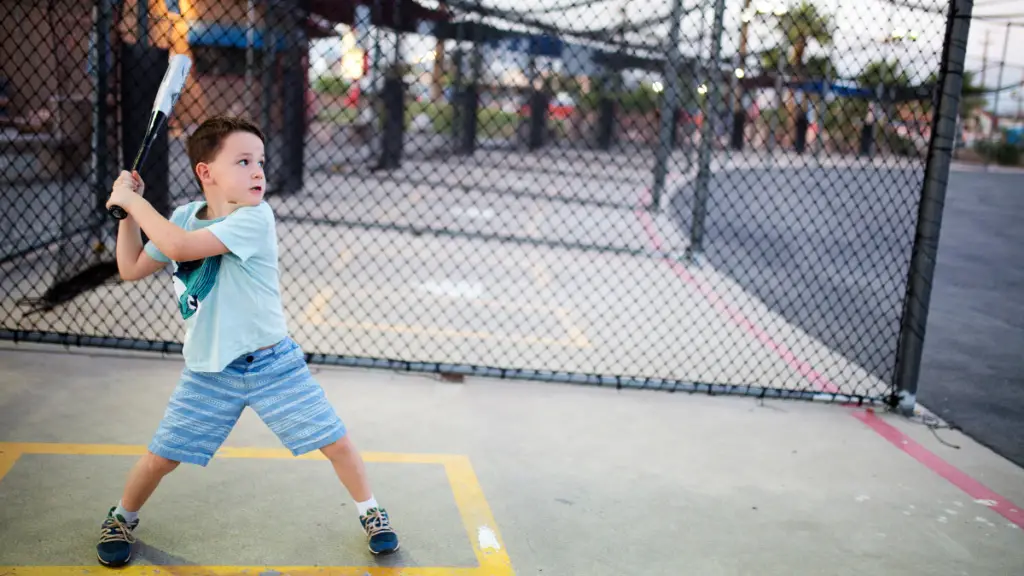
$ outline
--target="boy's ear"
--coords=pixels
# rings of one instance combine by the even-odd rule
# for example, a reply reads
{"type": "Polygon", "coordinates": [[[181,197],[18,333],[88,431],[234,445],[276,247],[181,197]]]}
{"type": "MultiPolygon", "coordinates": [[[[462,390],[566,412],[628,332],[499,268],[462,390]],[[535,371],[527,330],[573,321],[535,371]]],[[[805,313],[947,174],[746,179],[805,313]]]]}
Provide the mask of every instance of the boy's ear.
{"type": "Polygon", "coordinates": [[[200,162],[196,164],[195,171],[197,176],[202,184],[206,185],[212,182],[212,175],[208,164],[200,162]]]}

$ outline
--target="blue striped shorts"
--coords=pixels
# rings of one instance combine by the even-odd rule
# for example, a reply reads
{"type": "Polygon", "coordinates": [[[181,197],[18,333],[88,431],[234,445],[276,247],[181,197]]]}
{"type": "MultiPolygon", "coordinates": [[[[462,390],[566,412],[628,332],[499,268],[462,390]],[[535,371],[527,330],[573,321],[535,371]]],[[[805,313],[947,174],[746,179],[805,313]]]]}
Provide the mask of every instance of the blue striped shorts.
{"type": "Polygon", "coordinates": [[[193,372],[186,367],[166,409],[164,416],[149,446],[150,452],[170,460],[206,466],[228,436],[246,406],[252,407],[263,421],[295,456],[332,444],[346,435],[346,427],[327,400],[324,391],[311,375],[300,347],[289,337],[272,347],[239,357],[219,373],[193,372]]]}

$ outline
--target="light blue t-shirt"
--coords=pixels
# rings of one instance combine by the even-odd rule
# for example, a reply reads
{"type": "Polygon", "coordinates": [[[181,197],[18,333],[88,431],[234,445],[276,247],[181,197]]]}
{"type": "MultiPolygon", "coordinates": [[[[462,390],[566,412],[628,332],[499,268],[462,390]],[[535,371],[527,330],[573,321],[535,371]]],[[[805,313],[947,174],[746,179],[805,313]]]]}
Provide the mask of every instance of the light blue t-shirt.
{"type": "MultiPolygon", "coordinates": [[[[196,219],[196,213],[207,204],[203,201],[198,201],[176,208],[169,220],[187,231],[206,228],[226,246],[230,252],[198,261],[182,263],[172,262],[174,290],[177,297],[177,309],[187,326],[183,352],[188,369],[198,372],[219,372],[240,356],[277,343],[289,335],[280,295],[278,267],[278,245],[273,211],[267,203],[239,208],[226,217],[210,220],[196,219]]],[[[145,247],[147,254],[161,262],[171,262],[150,240],[145,247]]]]}

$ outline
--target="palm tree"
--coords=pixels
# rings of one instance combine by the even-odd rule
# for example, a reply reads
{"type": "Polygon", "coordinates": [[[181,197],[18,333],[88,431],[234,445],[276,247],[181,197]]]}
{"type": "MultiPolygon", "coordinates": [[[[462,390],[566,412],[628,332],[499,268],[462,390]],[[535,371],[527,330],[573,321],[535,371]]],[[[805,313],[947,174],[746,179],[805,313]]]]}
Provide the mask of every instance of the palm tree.
{"type": "Polygon", "coordinates": [[[889,61],[878,60],[865,65],[860,74],[858,75],[857,80],[860,85],[866,87],[874,87],[880,84],[887,86],[905,86],[910,84],[910,79],[907,71],[903,69],[897,60],[889,61]]]}
{"type": "MultiPolygon", "coordinates": [[[[832,41],[832,16],[819,12],[817,6],[804,0],[800,5],[788,11],[777,20],[777,27],[783,36],[780,47],[786,51],[788,68],[787,74],[803,80],[812,76],[804,59],[806,51],[812,41],[821,46],[828,46],[832,41]]],[[[787,104],[787,133],[795,135],[796,108],[795,95],[791,91],[791,96],[787,104]]],[[[807,98],[805,98],[801,106],[801,113],[806,115],[807,98]]],[[[816,61],[816,67],[821,63],[816,61]]]]}

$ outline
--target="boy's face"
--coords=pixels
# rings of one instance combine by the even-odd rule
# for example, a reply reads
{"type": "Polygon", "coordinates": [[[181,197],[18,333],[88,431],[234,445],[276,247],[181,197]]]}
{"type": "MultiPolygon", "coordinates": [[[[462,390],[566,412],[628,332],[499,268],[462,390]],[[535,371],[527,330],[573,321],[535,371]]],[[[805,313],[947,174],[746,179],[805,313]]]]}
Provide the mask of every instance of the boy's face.
{"type": "Polygon", "coordinates": [[[207,192],[216,191],[218,199],[232,205],[251,206],[259,205],[266,191],[266,181],[263,167],[265,159],[263,143],[259,137],[249,132],[233,132],[225,138],[219,152],[213,161],[205,165],[208,175],[204,176],[202,168],[197,167],[207,192]]]}

